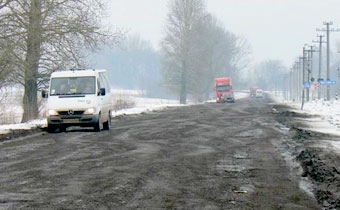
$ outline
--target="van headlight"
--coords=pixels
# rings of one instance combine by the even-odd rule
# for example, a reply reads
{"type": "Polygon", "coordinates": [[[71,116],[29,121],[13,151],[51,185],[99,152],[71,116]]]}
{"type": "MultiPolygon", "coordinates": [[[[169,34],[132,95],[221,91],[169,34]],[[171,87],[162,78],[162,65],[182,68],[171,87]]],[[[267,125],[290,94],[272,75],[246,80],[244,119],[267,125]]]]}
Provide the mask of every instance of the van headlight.
{"type": "Polygon", "coordinates": [[[55,116],[59,115],[57,111],[55,110],[48,110],[48,114],[47,112],[48,116],[55,116]]]}
{"type": "Polygon", "coordinates": [[[84,114],[94,114],[96,112],[95,108],[89,108],[85,110],[84,114]]]}

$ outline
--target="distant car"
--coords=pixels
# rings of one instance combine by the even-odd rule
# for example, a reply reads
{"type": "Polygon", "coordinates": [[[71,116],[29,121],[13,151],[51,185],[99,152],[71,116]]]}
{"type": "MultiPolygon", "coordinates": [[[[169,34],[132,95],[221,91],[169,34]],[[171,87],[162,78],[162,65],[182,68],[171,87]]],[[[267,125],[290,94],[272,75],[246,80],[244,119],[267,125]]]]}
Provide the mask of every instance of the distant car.
{"type": "Polygon", "coordinates": [[[257,89],[255,92],[255,97],[258,98],[262,98],[263,96],[263,90],[261,89],[257,89]]]}
{"type": "Polygon", "coordinates": [[[254,86],[250,88],[250,97],[255,97],[255,93],[258,88],[259,90],[259,87],[255,86],[254,86]]]}

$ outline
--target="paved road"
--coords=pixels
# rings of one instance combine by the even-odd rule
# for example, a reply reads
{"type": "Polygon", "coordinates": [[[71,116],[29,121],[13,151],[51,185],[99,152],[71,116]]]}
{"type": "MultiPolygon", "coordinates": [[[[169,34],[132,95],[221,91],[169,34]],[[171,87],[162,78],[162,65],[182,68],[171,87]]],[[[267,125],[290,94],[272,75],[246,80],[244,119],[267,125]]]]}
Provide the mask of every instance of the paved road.
{"type": "Polygon", "coordinates": [[[245,98],[232,103],[222,104],[210,103],[168,109],[147,114],[128,116],[112,120],[111,131],[93,132],[89,129],[75,128],[63,133],[50,134],[43,132],[30,136],[0,143],[0,209],[173,209],[295,209],[319,209],[315,199],[299,188],[299,178],[294,167],[285,160],[282,143],[289,135],[276,121],[271,111],[272,106],[266,99],[253,99],[245,98]]]}

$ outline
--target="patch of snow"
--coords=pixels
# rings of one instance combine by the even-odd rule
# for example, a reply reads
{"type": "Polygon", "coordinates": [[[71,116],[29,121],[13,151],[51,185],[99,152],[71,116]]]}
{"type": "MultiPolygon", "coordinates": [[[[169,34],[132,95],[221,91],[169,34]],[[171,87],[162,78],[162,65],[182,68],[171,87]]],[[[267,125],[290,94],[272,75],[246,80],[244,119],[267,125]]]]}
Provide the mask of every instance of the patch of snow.
{"type": "Polygon", "coordinates": [[[135,107],[124,109],[118,110],[111,113],[113,117],[121,115],[140,114],[140,113],[153,111],[155,110],[159,110],[163,109],[167,107],[181,106],[185,106],[180,104],[179,104],[178,100],[170,100],[162,99],[146,98],[134,97],[133,100],[136,104],[135,103],[135,107]]]}
{"type": "Polygon", "coordinates": [[[46,126],[47,122],[46,119],[36,119],[38,120],[33,120],[26,123],[9,124],[7,125],[0,125],[0,134],[5,134],[12,130],[28,130],[33,129],[38,127],[42,127],[46,126]]]}
{"type": "MultiPolygon", "coordinates": [[[[301,102],[297,102],[285,101],[282,98],[276,97],[278,103],[284,103],[292,107],[298,112],[310,114],[316,117],[309,120],[305,122],[314,130],[323,133],[333,134],[336,135],[340,135],[340,101],[331,101],[315,100],[308,102],[304,104],[303,110],[301,110],[301,102]]],[[[135,105],[133,108],[125,109],[117,111],[112,113],[113,116],[136,114],[158,110],[164,109],[167,107],[182,106],[184,105],[179,104],[178,100],[154,99],[150,98],[134,97],[135,105]]],[[[31,129],[37,127],[42,127],[46,126],[46,119],[38,119],[25,123],[20,123],[4,125],[0,125],[0,134],[6,133],[11,130],[20,129],[31,129]]],[[[239,99],[250,96],[248,92],[236,92],[235,94],[236,102],[237,104],[237,99],[239,99]]],[[[340,143],[335,143],[335,147],[336,146],[340,148],[340,143]]],[[[193,105],[189,103],[188,105],[193,105]]]]}
{"type": "MultiPolygon", "coordinates": [[[[307,120],[302,118],[301,121],[305,120],[304,124],[308,125],[308,129],[316,132],[338,136],[340,136],[340,100],[333,100],[329,101],[321,100],[312,100],[304,103],[302,110],[301,102],[286,101],[281,98],[277,97],[276,99],[278,103],[283,103],[293,108],[295,112],[311,115],[312,117],[307,120]]],[[[333,148],[340,152],[340,141],[333,140],[331,141],[327,141],[333,148]]],[[[325,145],[320,145],[326,143],[326,141],[321,141],[319,147],[325,147],[325,145]]]]}
{"type": "MultiPolygon", "coordinates": [[[[111,113],[113,117],[121,115],[125,115],[138,114],[158,110],[164,109],[168,107],[183,106],[185,105],[180,104],[178,100],[157,99],[153,98],[148,98],[138,97],[140,94],[140,92],[136,91],[115,90],[114,93],[117,94],[128,95],[134,99],[135,105],[133,108],[123,109],[111,113]]],[[[33,129],[39,127],[47,127],[47,122],[46,118],[42,118],[44,119],[39,119],[35,120],[25,123],[18,123],[12,124],[0,125],[0,134],[5,134],[13,130],[26,130],[33,129]]],[[[249,93],[235,92],[235,98],[238,99],[249,96],[249,93]]],[[[22,108],[17,106],[16,105],[17,111],[12,111],[12,113],[22,113],[22,108]]],[[[186,106],[187,106],[193,104],[189,102],[186,106]]]]}

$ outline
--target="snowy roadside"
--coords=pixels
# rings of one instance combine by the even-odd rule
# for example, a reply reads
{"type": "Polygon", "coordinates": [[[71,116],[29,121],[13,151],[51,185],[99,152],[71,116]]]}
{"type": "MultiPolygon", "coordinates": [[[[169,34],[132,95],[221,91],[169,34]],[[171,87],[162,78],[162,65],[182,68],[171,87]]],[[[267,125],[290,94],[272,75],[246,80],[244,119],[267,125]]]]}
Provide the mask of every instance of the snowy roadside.
{"type": "MultiPolygon", "coordinates": [[[[297,112],[304,113],[315,116],[314,118],[310,119],[306,122],[310,127],[313,130],[318,132],[336,135],[340,135],[340,101],[311,101],[304,104],[303,110],[301,110],[301,103],[286,101],[278,97],[274,97],[277,103],[283,103],[291,107],[297,112]]],[[[112,116],[115,117],[122,115],[138,114],[150,112],[156,110],[166,109],[167,107],[184,106],[179,104],[178,100],[154,99],[150,98],[134,97],[135,105],[133,108],[119,110],[112,113],[112,116]]],[[[14,130],[28,130],[37,128],[46,127],[46,118],[42,119],[39,119],[24,123],[0,125],[0,134],[5,134],[10,132],[14,130]]],[[[242,98],[247,97],[249,94],[245,92],[236,92],[235,95],[236,100],[242,98]]],[[[190,103],[186,105],[194,105],[190,103]]],[[[210,100],[212,101],[207,102],[214,102],[214,100],[210,100]]]]}
{"type": "MultiPolygon", "coordinates": [[[[135,97],[134,99],[136,103],[135,107],[127,109],[123,109],[112,113],[112,117],[116,117],[120,115],[126,115],[143,113],[152,111],[157,110],[163,109],[167,107],[176,106],[180,106],[179,102],[174,100],[154,99],[143,98],[135,97]]],[[[0,125],[0,135],[3,134],[9,133],[14,130],[29,130],[38,128],[42,128],[47,126],[47,124],[46,117],[42,119],[33,120],[31,121],[26,123],[10,124],[4,125],[0,125]]]]}
{"type": "Polygon", "coordinates": [[[340,101],[333,100],[333,101],[316,100],[305,102],[302,111],[301,108],[301,102],[284,101],[283,99],[276,98],[276,102],[285,104],[293,108],[295,112],[307,114],[314,117],[307,120],[306,123],[309,127],[310,130],[317,132],[328,134],[336,135],[340,135],[340,101]]]}
{"type": "MultiPolygon", "coordinates": [[[[133,101],[135,102],[135,106],[132,108],[124,109],[112,112],[112,117],[117,117],[121,115],[127,115],[145,113],[153,111],[158,110],[166,109],[167,107],[184,106],[178,103],[180,102],[177,100],[157,99],[151,98],[133,97],[133,101]]],[[[11,124],[5,125],[0,125],[0,135],[12,132],[14,130],[29,130],[33,129],[46,127],[47,123],[45,118],[41,119],[34,120],[26,123],[11,124]]],[[[239,93],[235,93],[236,100],[247,96],[250,94],[241,92],[239,93]]],[[[189,103],[185,106],[192,105],[194,103],[189,103]]]]}
{"type": "Polygon", "coordinates": [[[303,118],[299,119],[303,124],[307,126],[305,129],[319,133],[327,134],[331,135],[328,138],[326,134],[321,140],[315,142],[314,146],[319,148],[323,148],[328,151],[333,151],[338,154],[340,153],[340,141],[338,138],[334,138],[334,136],[340,136],[340,101],[333,100],[333,101],[314,100],[305,103],[301,111],[301,102],[284,101],[281,99],[277,99],[277,103],[282,103],[287,105],[293,108],[294,112],[306,114],[310,115],[312,117],[307,119],[303,118]]]}

